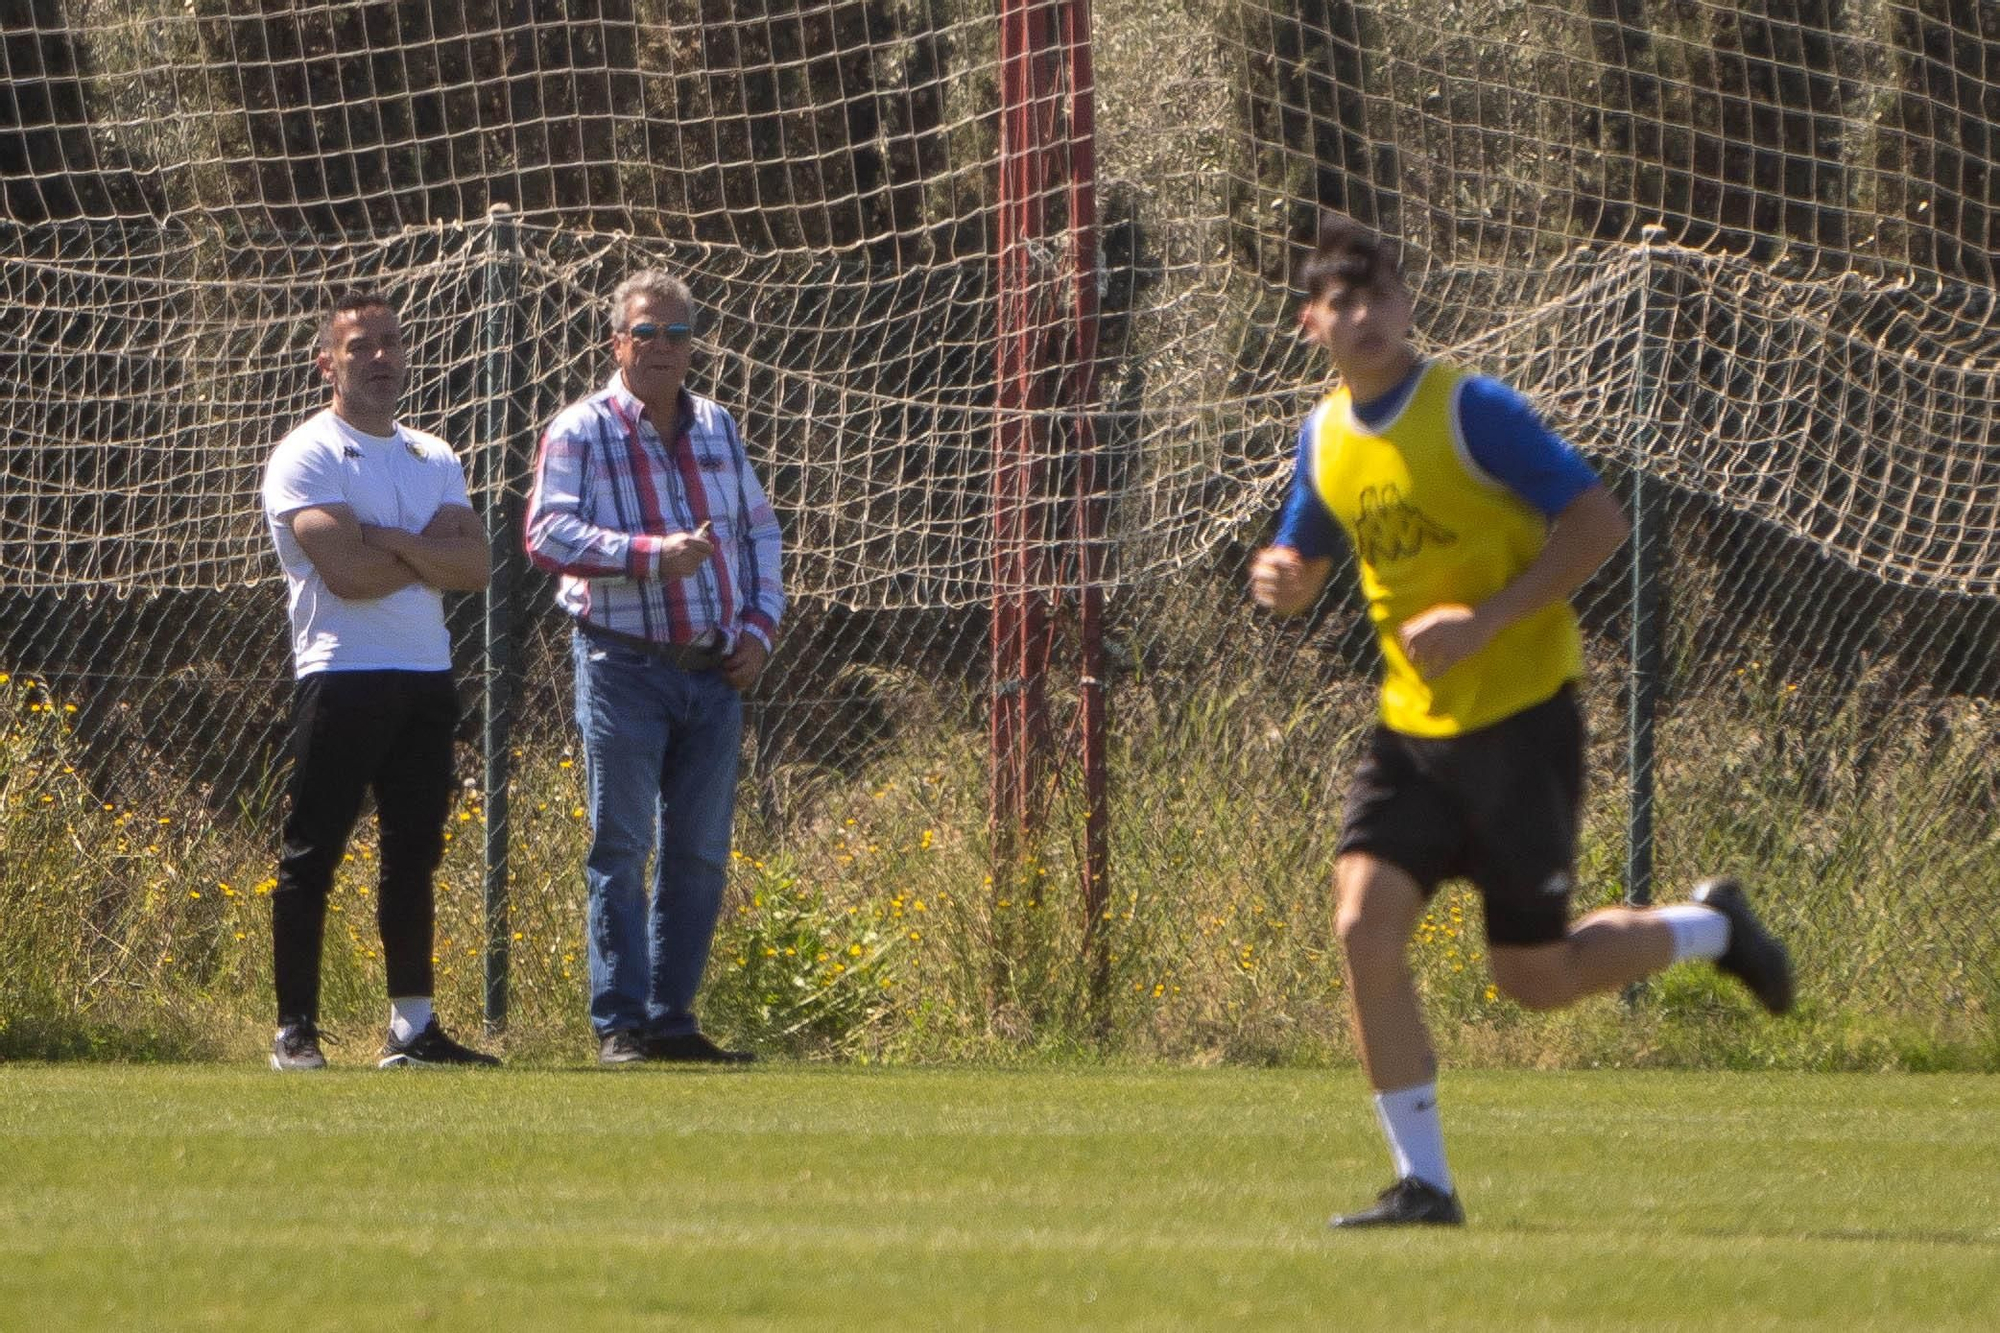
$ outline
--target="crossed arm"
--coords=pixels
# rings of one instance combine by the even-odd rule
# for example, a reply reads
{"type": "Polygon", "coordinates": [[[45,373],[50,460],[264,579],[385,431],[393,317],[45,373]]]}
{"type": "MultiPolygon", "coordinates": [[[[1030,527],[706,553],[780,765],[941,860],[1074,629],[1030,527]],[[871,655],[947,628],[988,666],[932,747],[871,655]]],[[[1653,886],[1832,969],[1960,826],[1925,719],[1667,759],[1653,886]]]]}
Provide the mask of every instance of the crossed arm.
{"type": "Polygon", "coordinates": [[[362,524],[347,504],[332,504],[302,508],[289,517],[292,533],[334,595],[350,600],[374,600],[419,582],[444,591],[480,591],[488,585],[489,549],[478,516],[466,505],[443,506],[420,533],[362,524]]]}

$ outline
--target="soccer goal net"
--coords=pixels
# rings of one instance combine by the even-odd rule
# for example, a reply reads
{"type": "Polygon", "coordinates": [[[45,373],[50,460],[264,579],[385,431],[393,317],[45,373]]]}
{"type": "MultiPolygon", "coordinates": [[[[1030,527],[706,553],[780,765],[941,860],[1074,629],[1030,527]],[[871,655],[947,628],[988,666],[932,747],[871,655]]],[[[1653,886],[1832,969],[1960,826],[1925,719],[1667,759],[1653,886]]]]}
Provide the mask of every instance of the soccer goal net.
{"type": "MultiPolygon", "coordinates": [[[[1328,386],[1325,364],[1297,338],[1291,274],[1319,207],[1342,209],[1399,241],[1425,351],[1509,380],[1585,451],[1640,517],[1640,539],[1584,590],[1594,782],[1586,842],[1594,893],[1628,886],[1636,801],[1652,821],[1645,869],[1669,896],[1707,867],[1767,877],[1817,976],[1842,996],[1883,984],[1927,1013],[1979,1016],[2000,999],[1994,867],[2000,628],[2000,329],[1993,289],[2000,193],[2000,31],[1985,0],[1643,4],[1643,0],[1098,0],[258,0],[28,0],[0,20],[0,455],[0,669],[10,680],[9,801],[72,792],[78,821],[147,818],[269,831],[289,683],[282,587],[257,498],[271,444],[325,400],[311,348],[329,294],[379,287],[401,308],[415,362],[404,418],[457,448],[505,557],[539,426],[610,374],[605,296],[630,270],[659,264],[688,275],[701,307],[694,382],[735,412],[785,524],[792,623],[753,710],[745,827],[848,906],[885,888],[844,828],[903,790],[906,843],[955,847],[980,885],[991,706],[1023,687],[994,663],[994,623],[1008,598],[1034,609],[1015,629],[1044,644],[1033,739],[1042,873],[1072,885],[1092,808],[1077,786],[1081,690],[1102,689],[1109,717],[1112,990],[1137,1015],[1181,1003],[1187,1033],[1249,1005],[1251,1042],[1328,1001],[1317,902],[1345,772],[1370,713],[1371,649],[1350,597],[1282,626],[1248,609],[1241,574],[1291,485],[1296,426],[1328,386]],[[1658,730],[1629,731],[1638,698],[1658,730]]],[[[534,767],[567,744],[560,631],[544,585],[524,575],[508,634],[517,700],[517,822],[574,778],[534,767]]],[[[569,1003],[572,845],[526,829],[515,966],[569,1003]]],[[[240,854],[134,837],[76,825],[102,883],[175,884],[240,854]]],[[[479,605],[453,620],[473,695],[493,678],[479,605]]],[[[966,893],[967,937],[1003,948],[1002,891],[966,893]]],[[[1047,891],[1059,942],[1080,931],[1070,888],[1047,891]]],[[[1429,981],[1486,1002],[1439,952],[1429,981]]]]}

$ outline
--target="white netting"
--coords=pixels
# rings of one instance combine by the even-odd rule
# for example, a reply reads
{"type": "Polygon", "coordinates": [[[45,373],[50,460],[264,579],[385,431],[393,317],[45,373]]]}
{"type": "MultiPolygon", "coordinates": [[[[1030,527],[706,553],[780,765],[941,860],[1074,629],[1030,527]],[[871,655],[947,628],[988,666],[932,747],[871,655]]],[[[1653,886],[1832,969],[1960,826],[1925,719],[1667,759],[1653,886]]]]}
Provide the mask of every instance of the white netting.
{"type": "MultiPolygon", "coordinates": [[[[2000,216],[2000,9],[1988,1],[1300,0],[1036,0],[22,0],[0,17],[0,671],[36,674],[76,699],[93,779],[234,810],[269,773],[283,710],[282,610],[256,490],[269,445],[323,398],[309,361],[314,317],[334,289],[380,285],[400,303],[416,354],[406,416],[461,450],[486,513],[518,500],[538,426],[608,372],[601,298],[636,265],[685,269],[703,305],[696,381],[736,411],[786,524],[794,625],[759,716],[759,808],[775,821],[925,727],[965,738],[910,699],[991,695],[984,609],[1030,585],[1046,593],[1050,636],[1074,640],[1079,413],[1093,420],[1100,584],[1113,590],[1107,683],[1128,769],[1122,857],[1173,856],[1134,883],[1235,873],[1175,841],[1204,819],[1142,789],[1149,765],[1251,756],[1223,773],[1251,841],[1320,857],[1319,831],[1278,827],[1274,810],[1328,807],[1366,694],[1367,648],[1346,621],[1278,630],[1246,614],[1239,574],[1289,482],[1292,434],[1326,373],[1295,337],[1290,272],[1320,204],[1345,209],[1402,240],[1426,346],[1512,380],[1660,521],[1669,701],[1696,700],[1666,730],[1725,715],[1772,664],[1773,711],[1726,744],[1689,735],[1662,761],[1664,807],[1724,773],[1752,813],[1668,837],[1661,858],[1679,875],[1728,832],[1728,855],[1803,866],[1829,893],[1922,863],[1976,866],[2000,784],[1974,735],[2000,682],[1995,216],[2000,216]],[[1003,19],[1036,32],[1040,196],[1010,194],[1003,158],[1003,19]],[[1092,39],[1095,136],[1080,121],[1059,37],[1077,19],[1092,39]],[[1883,863],[1937,816],[1940,790],[1972,805],[1961,843],[1883,863]],[[1915,805],[1882,797],[1880,773],[1943,754],[1959,768],[1915,805]],[[1080,290],[1098,303],[1091,399],[1067,398],[1080,290]],[[996,496],[1007,492],[1031,554],[996,576],[996,496]],[[1178,753],[1148,728],[1221,718],[1242,731],[1178,753]],[[1020,409],[1002,407],[1002,350],[1044,367],[1020,409]],[[1070,221],[1089,221],[1086,274],[1071,261],[1070,221]],[[1281,691],[1235,716],[1240,679],[1281,691]],[[1006,211],[1030,224],[1003,266],[1006,211]],[[1889,810],[1865,829],[1838,804],[1889,810]],[[1073,217],[1086,177],[1096,216],[1073,217]]],[[[1622,567],[1581,597],[1600,683],[1595,716],[1613,719],[1630,610],[1622,567]]],[[[1892,975],[1942,929],[1993,979],[1991,928],[1908,922],[1870,906],[1885,945],[1854,977],[1892,975]]],[[[557,732],[553,657],[534,659],[535,721],[557,732]]],[[[479,636],[460,615],[461,661],[478,665],[479,636]]],[[[1207,928],[1156,945],[1193,957],[1207,928]]]]}
{"type": "MultiPolygon", "coordinates": [[[[985,598],[994,415],[995,13],[972,4],[205,5],[35,4],[4,45],[13,95],[0,290],[16,315],[0,343],[10,493],[4,577],[9,587],[219,587],[271,575],[253,505],[262,452],[321,395],[309,365],[310,316],[329,288],[379,282],[405,304],[419,351],[410,415],[471,453],[484,449],[472,364],[487,320],[485,204],[505,198],[524,215],[511,392],[541,413],[604,372],[597,298],[626,266],[657,260],[690,270],[707,307],[705,383],[740,409],[768,465],[786,470],[802,595],[857,607],[969,605],[985,598]]],[[[1635,414],[1628,359],[1605,353],[1634,331],[1637,229],[1653,221],[1701,254],[1677,256],[1671,338],[1705,346],[1679,358],[1702,392],[1669,404],[1654,469],[1903,581],[1991,591],[1991,539],[1964,501],[1990,481],[1996,340],[1990,289],[1990,6],[1690,6],[1665,14],[1581,4],[1255,5],[1098,7],[1101,478],[1111,499],[1112,578],[1131,583],[1185,567],[1267,508],[1284,472],[1279,440],[1314,391],[1315,365],[1291,341],[1286,276],[1314,200],[1347,205],[1404,236],[1434,346],[1491,360],[1608,455],[1635,414]]],[[[1046,292],[1068,281],[1060,236],[1032,246],[1046,292]]],[[[1037,305],[1056,336],[1067,305],[1055,294],[1037,305]]]]}

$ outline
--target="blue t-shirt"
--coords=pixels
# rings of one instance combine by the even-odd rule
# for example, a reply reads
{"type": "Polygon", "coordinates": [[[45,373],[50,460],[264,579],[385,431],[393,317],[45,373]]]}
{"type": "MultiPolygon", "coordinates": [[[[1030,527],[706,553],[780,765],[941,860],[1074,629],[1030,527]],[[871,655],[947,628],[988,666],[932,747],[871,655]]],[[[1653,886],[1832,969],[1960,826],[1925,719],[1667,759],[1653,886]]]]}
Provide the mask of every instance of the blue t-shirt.
{"type": "MultiPolygon", "coordinates": [[[[1583,493],[1600,483],[1596,472],[1574,447],[1549,429],[1524,396],[1496,379],[1476,375],[1465,378],[1457,402],[1458,429],[1475,464],[1546,517],[1554,518],[1583,493]]],[[[1274,541],[1309,559],[1333,555],[1344,544],[1340,529],[1313,487],[1310,470],[1311,416],[1299,432],[1294,480],[1274,541]]],[[[1390,420],[1400,411],[1426,365],[1420,361],[1397,387],[1366,404],[1356,403],[1353,411],[1363,425],[1374,428],[1390,420]]]]}

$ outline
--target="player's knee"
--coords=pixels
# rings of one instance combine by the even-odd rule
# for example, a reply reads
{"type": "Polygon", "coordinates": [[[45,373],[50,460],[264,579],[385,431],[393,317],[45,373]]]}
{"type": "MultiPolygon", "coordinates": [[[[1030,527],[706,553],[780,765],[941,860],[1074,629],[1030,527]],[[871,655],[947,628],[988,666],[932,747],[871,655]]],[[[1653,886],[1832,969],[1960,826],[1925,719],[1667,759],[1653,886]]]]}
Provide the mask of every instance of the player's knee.
{"type": "Polygon", "coordinates": [[[1367,961],[1400,958],[1404,945],[1401,924],[1391,913],[1370,909],[1365,902],[1350,901],[1342,903],[1336,914],[1335,931],[1344,953],[1350,960],[1367,961]]]}
{"type": "Polygon", "coordinates": [[[301,894],[309,897],[326,898],[331,890],[342,849],[332,848],[289,849],[281,858],[274,892],[287,895],[301,894]]]}

